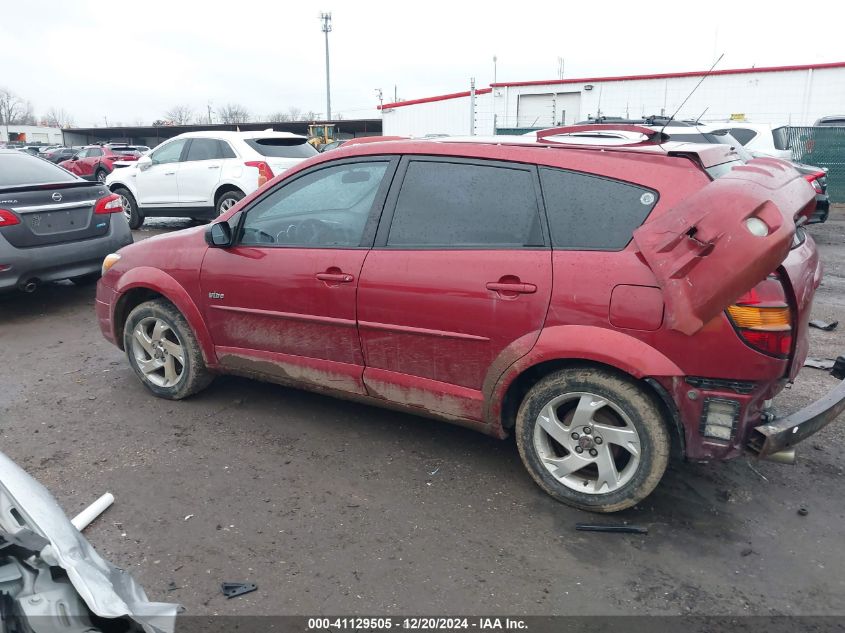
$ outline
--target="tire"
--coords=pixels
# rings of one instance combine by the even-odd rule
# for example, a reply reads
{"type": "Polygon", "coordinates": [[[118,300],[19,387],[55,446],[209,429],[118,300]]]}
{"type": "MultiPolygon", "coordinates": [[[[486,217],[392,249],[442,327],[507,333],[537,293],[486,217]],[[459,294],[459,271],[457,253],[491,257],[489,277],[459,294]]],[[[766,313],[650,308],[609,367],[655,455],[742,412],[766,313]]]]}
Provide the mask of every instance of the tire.
{"type": "Polygon", "coordinates": [[[215,210],[218,217],[230,209],[236,203],[245,197],[244,193],[240,191],[228,191],[221,195],[217,201],[215,210]]]}
{"type": "Polygon", "coordinates": [[[134,197],[130,191],[122,187],[113,189],[113,193],[120,195],[123,208],[124,217],[127,219],[130,229],[138,229],[143,223],[145,219],[140,210],[134,197]]]}
{"type": "Polygon", "coordinates": [[[200,392],[212,382],[213,376],[205,366],[199,346],[191,329],[183,315],[168,301],[160,299],[140,304],[130,312],[124,327],[124,347],[131,366],[145,387],[155,395],[164,399],[179,400],[200,392]]]}
{"type": "Polygon", "coordinates": [[[515,428],[517,444],[522,461],[537,484],[553,498],[573,507],[594,512],[609,513],[632,507],[650,494],[658,484],[666,469],[670,452],[670,440],[666,422],[655,399],[633,381],[603,369],[580,368],[558,371],[542,379],[532,387],[520,405],[515,428]]]}
{"type": "Polygon", "coordinates": [[[108,172],[104,169],[96,169],[95,174],[95,181],[101,184],[104,184],[107,176],[108,176],[108,172]]]}
{"type": "Polygon", "coordinates": [[[95,283],[99,280],[100,276],[100,272],[95,272],[84,275],[75,277],[69,279],[73,284],[79,286],[83,286],[90,285],[95,283]]]}

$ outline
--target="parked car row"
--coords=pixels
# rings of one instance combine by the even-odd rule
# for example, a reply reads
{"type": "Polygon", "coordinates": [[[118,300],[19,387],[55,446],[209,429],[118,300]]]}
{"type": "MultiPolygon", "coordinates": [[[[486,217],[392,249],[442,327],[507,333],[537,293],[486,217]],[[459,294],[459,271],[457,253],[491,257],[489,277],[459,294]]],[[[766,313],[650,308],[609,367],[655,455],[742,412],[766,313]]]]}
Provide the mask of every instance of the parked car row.
{"type": "Polygon", "coordinates": [[[202,131],[182,134],[163,142],[147,155],[136,160],[123,169],[109,170],[109,175],[103,179],[110,190],[120,196],[123,209],[131,228],[138,228],[146,217],[162,217],[175,216],[199,219],[212,219],[227,211],[239,201],[279,174],[317,153],[306,137],[285,132],[264,131],[252,132],[202,131]]]}

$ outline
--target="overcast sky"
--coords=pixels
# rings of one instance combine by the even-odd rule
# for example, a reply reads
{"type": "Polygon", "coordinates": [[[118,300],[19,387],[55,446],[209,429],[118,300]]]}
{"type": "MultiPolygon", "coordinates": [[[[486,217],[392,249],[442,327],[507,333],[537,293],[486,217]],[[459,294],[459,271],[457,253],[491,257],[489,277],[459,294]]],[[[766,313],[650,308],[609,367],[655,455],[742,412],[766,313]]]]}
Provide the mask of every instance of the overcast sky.
{"type": "Polygon", "coordinates": [[[188,104],[198,113],[232,102],[244,104],[255,117],[294,107],[325,114],[325,57],[318,13],[331,10],[334,30],[330,35],[333,111],[349,118],[376,115],[377,87],[383,89],[385,102],[392,101],[395,84],[400,98],[411,99],[468,89],[470,76],[483,86],[493,81],[493,55],[498,56],[498,81],[556,78],[559,57],[564,57],[565,78],[707,69],[720,52],[726,53],[718,68],[845,61],[842,32],[845,21],[845,2],[815,1],[807,9],[792,3],[718,1],[655,3],[603,1],[598,3],[513,2],[321,0],[275,1],[146,0],[118,1],[3,0],[0,15],[0,84],[33,102],[37,115],[53,107],[66,109],[79,125],[152,122],[176,104],[188,104]]]}

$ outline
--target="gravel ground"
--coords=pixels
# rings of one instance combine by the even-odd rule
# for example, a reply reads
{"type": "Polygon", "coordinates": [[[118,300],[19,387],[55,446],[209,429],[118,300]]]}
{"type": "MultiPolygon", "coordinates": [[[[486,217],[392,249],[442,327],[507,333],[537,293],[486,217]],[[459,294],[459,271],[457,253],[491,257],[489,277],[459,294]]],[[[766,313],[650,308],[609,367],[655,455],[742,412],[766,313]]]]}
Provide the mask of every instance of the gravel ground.
{"type": "MultiPolygon", "coordinates": [[[[729,464],[673,465],[654,494],[638,507],[615,517],[649,526],[648,536],[608,535],[574,532],[574,523],[595,518],[554,502],[537,488],[522,467],[514,444],[416,417],[237,378],[223,378],[198,397],[177,403],[151,398],[133,375],[121,352],[102,339],[93,313],[94,289],[55,283],[32,295],[0,298],[0,444],[3,450],[47,486],[71,516],[108,489],[117,501],[85,534],[104,556],[135,573],[152,599],[181,602],[190,614],[467,613],[504,614],[845,614],[845,528],[843,504],[843,424],[832,425],[802,446],[796,466],[738,460],[729,464]],[[219,594],[220,581],[255,581],[258,591],[230,601],[219,594]]],[[[845,350],[845,209],[838,209],[827,224],[812,228],[828,272],[815,302],[814,318],[844,321],[835,332],[811,331],[811,355],[831,358],[845,350]]],[[[825,372],[807,368],[777,402],[781,409],[796,409],[826,393],[837,382],[825,372]]],[[[136,232],[136,240],[188,224],[168,220],[136,232]]]]}

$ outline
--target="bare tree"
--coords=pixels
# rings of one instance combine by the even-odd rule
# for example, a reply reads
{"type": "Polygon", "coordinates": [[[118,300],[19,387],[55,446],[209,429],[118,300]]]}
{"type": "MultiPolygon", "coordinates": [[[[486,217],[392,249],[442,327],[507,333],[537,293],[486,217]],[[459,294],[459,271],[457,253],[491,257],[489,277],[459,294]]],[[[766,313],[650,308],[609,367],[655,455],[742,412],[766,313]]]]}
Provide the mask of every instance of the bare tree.
{"type": "Polygon", "coordinates": [[[26,104],[17,95],[7,88],[0,87],[0,123],[7,125],[11,123],[18,123],[21,116],[25,114],[26,108],[26,104]]]}
{"type": "Polygon", "coordinates": [[[315,121],[317,118],[317,113],[313,112],[315,111],[306,111],[302,117],[302,120],[311,121],[315,121]]]}
{"type": "Polygon", "coordinates": [[[301,120],[302,110],[298,107],[294,106],[289,108],[288,112],[290,120],[293,121],[301,120]]]}
{"type": "Polygon", "coordinates": [[[292,120],[290,114],[282,112],[276,112],[267,116],[267,121],[272,122],[288,122],[292,120]]]}
{"type": "Polygon", "coordinates": [[[51,127],[67,128],[74,126],[74,119],[68,112],[61,108],[52,107],[47,113],[44,118],[46,124],[51,127]]]}
{"type": "Polygon", "coordinates": [[[194,113],[193,109],[187,105],[182,104],[174,106],[165,113],[165,117],[175,125],[189,125],[192,119],[193,119],[194,113]]]}
{"type": "Polygon", "coordinates": [[[222,123],[227,124],[245,123],[249,121],[251,117],[249,111],[242,105],[234,103],[230,103],[225,106],[218,109],[218,114],[222,123]]]}

